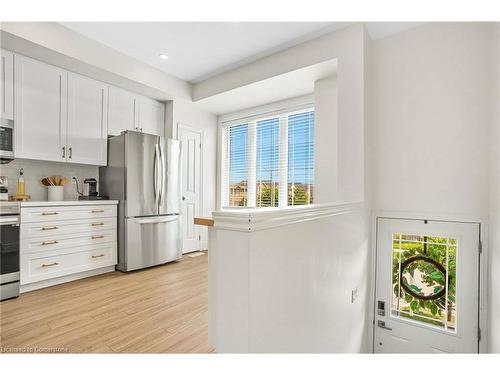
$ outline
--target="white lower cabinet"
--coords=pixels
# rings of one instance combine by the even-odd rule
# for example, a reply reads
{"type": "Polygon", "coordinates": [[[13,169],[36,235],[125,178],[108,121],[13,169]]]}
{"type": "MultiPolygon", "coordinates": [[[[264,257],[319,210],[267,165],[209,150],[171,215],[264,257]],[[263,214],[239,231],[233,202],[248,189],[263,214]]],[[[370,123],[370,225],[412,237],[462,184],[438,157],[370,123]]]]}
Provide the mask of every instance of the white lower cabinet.
{"type": "Polygon", "coordinates": [[[63,206],[21,207],[21,291],[31,290],[88,276],[93,272],[101,270],[108,271],[117,263],[117,208],[115,204],[105,205],[101,204],[97,205],[85,204],[75,206],[63,206]]]}

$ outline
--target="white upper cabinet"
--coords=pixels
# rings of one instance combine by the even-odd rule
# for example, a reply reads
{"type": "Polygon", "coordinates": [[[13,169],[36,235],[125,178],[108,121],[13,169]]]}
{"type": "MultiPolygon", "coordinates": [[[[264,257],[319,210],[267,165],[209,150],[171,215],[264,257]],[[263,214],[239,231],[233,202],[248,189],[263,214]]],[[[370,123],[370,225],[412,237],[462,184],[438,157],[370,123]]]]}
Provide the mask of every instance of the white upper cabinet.
{"type": "Polygon", "coordinates": [[[165,132],[165,105],[162,103],[152,99],[140,96],[138,100],[138,110],[136,130],[141,131],[145,133],[157,135],[164,136],[165,132]]]}
{"type": "Polygon", "coordinates": [[[77,74],[69,73],[68,82],[68,110],[67,145],[67,161],[75,163],[97,165],[106,165],[107,161],[107,137],[108,129],[107,125],[108,95],[108,85],[77,74]]]}
{"type": "Polygon", "coordinates": [[[165,104],[106,84],[27,57],[1,50],[1,85],[0,90],[1,120],[14,120],[15,157],[29,159],[66,162],[95,165],[107,165],[107,135],[117,135],[126,130],[133,130],[156,135],[165,136],[165,104]]]}
{"type": "Polygon", "coordinates": [[[108,135],[119,135],[122,131],[129,130],[135,130],[136,126],[136,106],[137,96],[125,90],[111,86],[109,88],[108,122],[108,135]]]}
{"type": "Polygon", "coordinates": [[[14,57],[13,53],[4,50],[0,50],[0,112],[1,110],[0,116],[2,119],[13,120],[14,116],[14,91],[13,87],[14,73],[14,57]]]}
{"type": "Polygon", "coordinates": [[[67,81],[68,73],[64,70],[16,54],[15,59],[15,107],[14,111],[15,125],[15,158],[23,158],[56,161],[65,161],[67,153],[66,147],[67,95],[67,81]]]}

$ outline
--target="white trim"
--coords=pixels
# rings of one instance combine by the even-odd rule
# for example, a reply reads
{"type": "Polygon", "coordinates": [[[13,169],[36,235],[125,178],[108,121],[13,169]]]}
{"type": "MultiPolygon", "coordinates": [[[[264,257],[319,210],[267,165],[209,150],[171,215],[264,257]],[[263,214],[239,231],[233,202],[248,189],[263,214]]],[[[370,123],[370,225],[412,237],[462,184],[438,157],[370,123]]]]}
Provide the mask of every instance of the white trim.
{"type": "Polygon", "coordinates": [[[263,121],[274,118],[279,117],[285,114],[290,115],[312,111],[316,110],[315,109],[314,103],[307,103],[305,104],[288,107],[277,110],[258,113],[253,114],[246,117],[237,118],[229,121],[220,122],[220,126],[225,127],[237,125],[259,121],[263,121]]]}
{"type": "MultiPolygon", "coordinates": [[[[256,200],[257,196],[256,191],[256,179],[257,173],[256,168],[257,162],[256,158],[257,152],[257,130],[256,121],[251,121],[248,123],[247,140],[248,138],[247,161],[248,170],[247,173],[247,207],[256,207],[256,200]]],[[[229,191],[230,179],[228,174],[225,188],[229,191]]],[[[229,149],[228,144],[223,146],[229,149]]]]}
{"type": "Polygon", "coordinates": [[[334,203],[318,204],[299,206],[291,206],[284,208],[254,208],[230,209],[214,212],[212,216],[214,220],[214,229],[219,229],[248,232],[264,230],[318,219],[326,217],[348,213],[365,209],[364,202],[350,202],[348,203],[334,203]]]}
{"type": "Polygon", "coordinates": [[[488,353],[488,318],[487,314],[488,308],[488,222],[486,218],[476,215],[460,214],[439,214],[419,212],[396,211],[384,210],[373,210],[371,217],[372,232],[371,235],[371,269],[368,311],[368,322],[372,321],[372,325],[368,324],[368,344],[370,347],[370,352],[374,354],[374,334],[376,314],[376,270],[377,248],[377,219],[382,218],[390,218],[406,220],[425,220],[468,223],[480,225],[480,239],[482,243],[482,253],[480,254],[479,285],[479,327],[481,330],[481,339],[479,342],[479,353],[488,353]]]}
{"type": "Polygon", "coordinates": [[[236,112],[225,114],[219,116],[219,122],[221,125],[226,123],[244,121],[249,121],[258,116],[259,117],[276,114],[283,112],[293,111],[294,110],[309,106],[314,107],[314,94],[310,94],[267,104],[242,110],[236,112]]]}
{"type": "Polygon", "coordinates": [[[280,208],[286,208],[288,205],[288,117],[280,116],[279,125],[279,133],[280,138],[279,151],[279,170],[280,174],[279,181],[279,195],[278,204],[280,208]]]}

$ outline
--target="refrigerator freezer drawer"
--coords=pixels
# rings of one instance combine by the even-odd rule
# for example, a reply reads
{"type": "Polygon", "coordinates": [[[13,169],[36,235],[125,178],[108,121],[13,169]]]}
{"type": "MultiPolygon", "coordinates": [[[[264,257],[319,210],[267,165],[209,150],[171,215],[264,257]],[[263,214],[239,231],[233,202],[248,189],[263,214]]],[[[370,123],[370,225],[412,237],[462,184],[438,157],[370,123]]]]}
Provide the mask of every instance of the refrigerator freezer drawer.
{"type": "Polygon", "coordinates": [[[122,271],[130,271],[144,268],[165,263],[179,259],[182,255],[180,223],[179,215],[172,215],[170,216],[164,216],[133,218],[125,219],[126,233],[126,239],[125,254],[119,254],[125,258],[119,260],[118,269],[122,271]]]}

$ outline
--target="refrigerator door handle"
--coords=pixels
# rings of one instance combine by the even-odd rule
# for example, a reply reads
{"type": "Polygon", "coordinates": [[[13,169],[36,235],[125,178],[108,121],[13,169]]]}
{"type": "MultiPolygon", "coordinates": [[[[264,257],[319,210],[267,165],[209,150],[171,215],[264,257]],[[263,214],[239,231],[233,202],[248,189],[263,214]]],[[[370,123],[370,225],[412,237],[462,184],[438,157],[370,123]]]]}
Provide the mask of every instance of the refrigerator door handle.
{"type": "Polygon", "coordinates": [[[155,157],[154,164],[154,171],[153,176],[154,182],[153,180],[154,186],[154,193],[155,205],[157,208],[160,200],[159,197],[159,182],[158,184],[159,179],[158,172],[160,167],[159,148],[158,144],[156,142],[155,147],[155,152],[154,159],[155,157]]]}
{"type": "Polygon", "coordinates": [[[159,156],[161,163],[160,170],[161,172],[159,186],[160,184],[159,195],[159,204],[162,204],[164,196],[165,181],[166,169],[166,164],[164,151],[162,142],[159,145],[160,156],[159,156]]]}
{"type": "Polygon", "coordinates": [[[177,215],[171,215],[173,216],[159,217],[151,218],[147,218],[135,219],[134,221],[139,224],[151,224],[160,223],[171,222],[179,220],[179,216],[177,215]]]}

